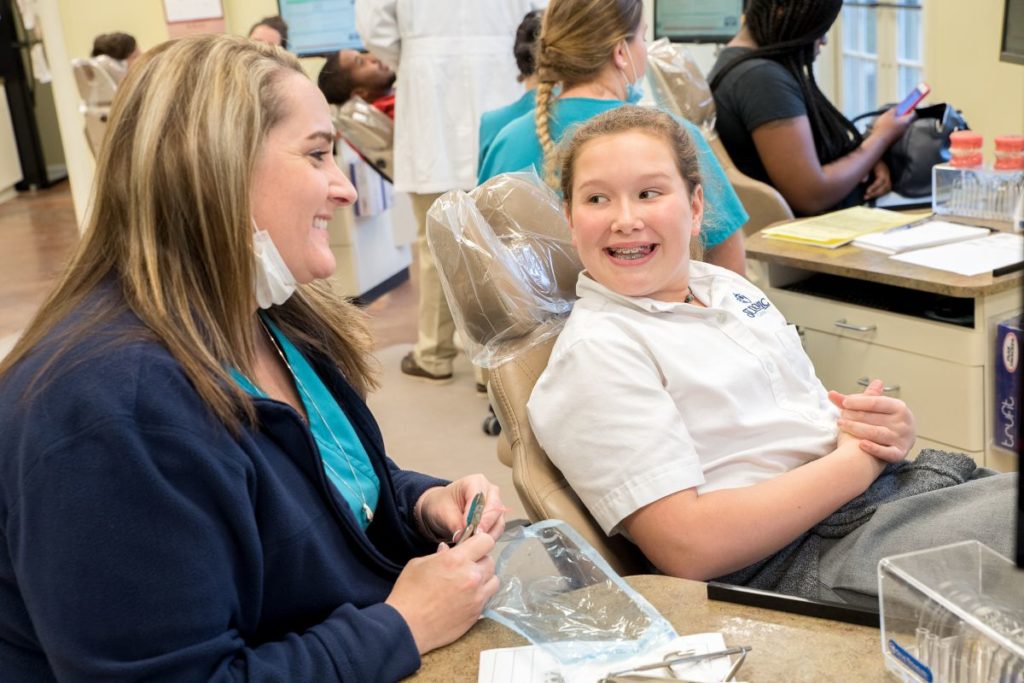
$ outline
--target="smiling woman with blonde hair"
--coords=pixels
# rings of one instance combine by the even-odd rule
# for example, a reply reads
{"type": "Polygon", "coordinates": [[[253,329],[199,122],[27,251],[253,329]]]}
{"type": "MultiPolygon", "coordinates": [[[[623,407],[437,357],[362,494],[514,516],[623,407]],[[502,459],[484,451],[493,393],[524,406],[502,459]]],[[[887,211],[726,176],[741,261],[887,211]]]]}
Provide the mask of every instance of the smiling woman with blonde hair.
{"type": "Polygon", "coordinates": [[[81,243],[62,279],[0,368],[0,655],[5,680],[395,680],[415,671],[421,653],[452,641],[470,627],[497,586],[488,552],[505,525],[498,489],[477,474],[450,483],[400,469],[386,457],[379,429],[362,399],[374,384],[365,319],[322,281],[336,268],[325,227],[336,209],[355,201],[355,190],[333,161],[333,133],[326,102],[290,54],[243,38],[205,35],[164,43],[146,54],[132,69],[113,104],[108,137],[99,157],[93,212],[81,243]],[[460,532],[471,498],[487,494],[481,532],[454,549],[438,542],[460,532]]]}

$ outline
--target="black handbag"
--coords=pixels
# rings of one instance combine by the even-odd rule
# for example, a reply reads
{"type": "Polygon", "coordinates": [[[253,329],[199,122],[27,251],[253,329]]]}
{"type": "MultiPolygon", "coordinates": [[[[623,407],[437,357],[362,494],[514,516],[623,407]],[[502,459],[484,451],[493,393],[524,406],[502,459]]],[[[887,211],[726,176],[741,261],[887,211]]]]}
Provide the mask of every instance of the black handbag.
{"type": "MultiPolygon", "coordinates": [[[[945,102],[915,109],[917,116],[901,137],[890,146],[883,158],[889,168],[893,191],[907,197],[922,197],[930,195],[932,190],[931,170],[934,165],[948,162],[950,158],[950,134],[957,130],[968,130],[969,126],[960,112],[945,102]]],[[[854,118],[853,122],[870,117],[877,117],[891,107],[885,107],[876,111],[866,113],[854,118]]]]}

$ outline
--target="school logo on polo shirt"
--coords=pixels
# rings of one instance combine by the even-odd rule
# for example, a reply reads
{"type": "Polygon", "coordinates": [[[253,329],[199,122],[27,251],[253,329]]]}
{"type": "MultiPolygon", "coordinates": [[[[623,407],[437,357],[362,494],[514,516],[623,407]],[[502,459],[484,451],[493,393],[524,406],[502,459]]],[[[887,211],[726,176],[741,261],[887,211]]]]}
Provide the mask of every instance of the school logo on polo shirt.
{"type": "Polygon", "coordinates": [[[756,301],[752,301],[748,296],[738,292],[734,292],[733,295],[737,302],[746,306],[741,311],[749,318],[754,318],[760,315],[771,307],[771,303],[767,299],[763,297],[756,301]]]}

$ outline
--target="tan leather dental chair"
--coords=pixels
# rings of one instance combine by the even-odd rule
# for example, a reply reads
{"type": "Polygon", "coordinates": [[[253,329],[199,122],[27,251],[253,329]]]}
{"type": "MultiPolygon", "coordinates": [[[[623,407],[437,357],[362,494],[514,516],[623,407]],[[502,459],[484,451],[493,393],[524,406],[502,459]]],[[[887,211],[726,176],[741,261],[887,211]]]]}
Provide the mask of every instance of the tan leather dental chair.
{"type": "Polygon", "coordinates": [[[751,235],[771,224],[793,218],[793,213],[782,195],[773,187],[743,174],[732,161],[715,131],[715,103],[707,81],[693,58],[683,46],[673,44],[664,38],[653,42],[648,49],[648,77],[656,101],[660,107],[686,119],[700,128],[750,217],[744,228],[744,234],[751,235]]]}
{"type": "Polygon", "coordinates": [[[427,235],[456,324],[474,361],[490,368],[489,391],[493,408],[502,428],[498,440],[499,459],[512,467],[515,489],[531,521],[553,518],[567,522],[592,544],[617,572],[624,575],[650,572],[640,551],[621,537],[607,537],[535,439],[525,408],[535,383],[545,367],[558,332],[575,299],[575,283],[582,267],[570,241],[569,230],[557,197],[537,179],[521,174],[504,174],[491,179],[470,193],[450,192],[437,201],[428,213],[427,235]]]}

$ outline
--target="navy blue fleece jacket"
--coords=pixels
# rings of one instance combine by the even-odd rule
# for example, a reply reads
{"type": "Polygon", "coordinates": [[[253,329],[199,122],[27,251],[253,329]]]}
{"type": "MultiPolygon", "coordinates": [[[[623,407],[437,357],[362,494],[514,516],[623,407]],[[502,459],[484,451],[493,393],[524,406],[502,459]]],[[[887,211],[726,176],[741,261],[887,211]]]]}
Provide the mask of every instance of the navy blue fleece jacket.
{"type": "MultiPolygon", "coordinates": [[[[292,407],[270,400],[256,400],[259,428],[235,437],[211,414],[171,355],[155,341],[123,341],[107,349],[97,340],[80,345],[60,362],[61,372],[27,400],[22,393],[49,357],[37,350],[0,380],[0,678],[4,681],[389,681],[408,675],[420,666],[416,646],[404,619],[384,602],[406,560],[434,549],[417,534],[411,510],[423,490],[444,482],[400,469],[385,456],[380,432],[367,407],[335,368],[310,355],[311,361],[354,425],[382,483],[375,519],[364,535],[341,496],[328,483],[311,434],[292,407]]],[[[127,313],[107,332],[113,340],[137,338],[142,325],[127,313]]]]}

